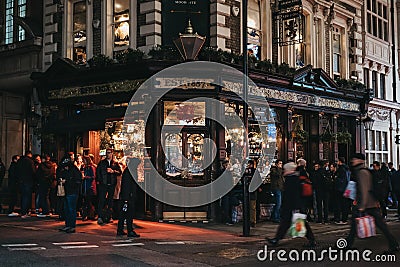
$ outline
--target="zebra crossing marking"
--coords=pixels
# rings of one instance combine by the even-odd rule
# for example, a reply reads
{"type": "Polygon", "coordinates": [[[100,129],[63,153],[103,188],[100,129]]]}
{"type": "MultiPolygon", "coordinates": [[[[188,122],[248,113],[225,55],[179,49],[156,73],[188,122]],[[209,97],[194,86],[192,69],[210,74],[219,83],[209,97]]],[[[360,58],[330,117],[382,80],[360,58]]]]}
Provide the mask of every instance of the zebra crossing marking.
{"type": "Polygon", "coordinates": [[[100,246],[96,245],[79,245],[75,246],[61,246],[62,249],[70,249],[85,248],[97,248],[100,246]]]}
{"type": "Polygon", "coordinates": [[[163,242],[155,242],[155,244],[162,245],[178,245],[185,244],[184,242],[180,241],[167,241],[163,242]]]}
{"type": "Polygon", "coordinates": [[[128,240],[113,240],[101,241],[101,242],[106,244],[115,243],[131,243],[134,241],[130,239],[126,239],[128,240]]]}
{"type": "Polygon", "coordinates": [[[24,247],[31,246],[36,246],[39,244],[33,244],[26,243],[22,244],[2,244],[3,247],[22,247],[26,246],[24,247]]]}
{"type": "Polygon", "coordinates": [[[84,245],[89,243],[87,242],[78,241],[76,242],[70,242],[54,243],[51,244],[55,245],[61,245],[59,246],[66,245],[84,245]]]}
{"type": "Polygon", "coordinates": [[[44,247],[11,247],[13,248],[9,247],[8,246],[8,250],[11,251],[26,251],[41,250],[46,250],[46,248],[44,247]]]}
{"type": "Polygon", "coordinates": [[[120,244],[112,244],[113,247],[118,247],[133,246],[142,246],[145,244],[143,243],[124,243],[120,244]]]}

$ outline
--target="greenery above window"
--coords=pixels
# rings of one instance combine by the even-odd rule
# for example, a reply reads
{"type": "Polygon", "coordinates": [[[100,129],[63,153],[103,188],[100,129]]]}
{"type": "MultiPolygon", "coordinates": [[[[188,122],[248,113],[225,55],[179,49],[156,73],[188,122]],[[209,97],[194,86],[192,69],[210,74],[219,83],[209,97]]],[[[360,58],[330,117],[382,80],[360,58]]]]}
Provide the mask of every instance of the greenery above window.
{"type": "Polygon", "coordinates": [[[346,130],[342,132],[338,132],[335,134],[335,138],[337,142],[337,143],[346,144],[351,144],[352,142],[352,135],[346,130]]]}

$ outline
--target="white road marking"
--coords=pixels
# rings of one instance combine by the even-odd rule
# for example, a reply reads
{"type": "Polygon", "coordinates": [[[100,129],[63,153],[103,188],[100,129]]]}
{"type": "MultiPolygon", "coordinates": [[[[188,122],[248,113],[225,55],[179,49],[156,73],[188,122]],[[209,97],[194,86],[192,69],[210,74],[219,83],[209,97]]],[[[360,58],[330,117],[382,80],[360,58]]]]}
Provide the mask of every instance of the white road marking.
{"type": "Polygon", "coordinates": [[[51,243],[54,245],[81,245],[88,244],[88,242],[66,242],[62,243],[51,243]]]}
{"type": "Polygon", "coordinates": [[[117,247],[133,246],[142,246],[145,244],[141,243],[127,243],[123,244],[112,244],[112,246],[117,247]]]}
{"type": "Polygon", "coordinates": [[[111,243],[130,243],[134,242],[130,239],[126,239],[128,240],[113,240],[102,241],[100,242],[108,244],[111,243]]]}
{"type": "Polygon", "coordinates": [[[177,244],[175,245],[185,244],[184,242],[180,241],[169,241],[165,242],[155,242],[156,244],[161,245],[173,245],[177,244]]]}
{"type": "Polygon", "coordinates": [[[32,244],[26,243],[24,244],[4,244],[1,246],[6,247],[22,247],[26,246],[24,247],[31,246],[36,246],[39,244],[32,244]]]}
{"type": "Polygon", "coordinates": [[[13,251],[24,251],[39,250],[46,250],[46,248],[44,247],[28,247],[14,248],[10,248],[9,246],[8,250],[13,251]]]}
{"type": "Polygon", "coordinates": [[[84,245],[80,246],[61,246],[62,249],[69,249],[84,248],[97,248],[100,246],[96,245],[84,245]]]}

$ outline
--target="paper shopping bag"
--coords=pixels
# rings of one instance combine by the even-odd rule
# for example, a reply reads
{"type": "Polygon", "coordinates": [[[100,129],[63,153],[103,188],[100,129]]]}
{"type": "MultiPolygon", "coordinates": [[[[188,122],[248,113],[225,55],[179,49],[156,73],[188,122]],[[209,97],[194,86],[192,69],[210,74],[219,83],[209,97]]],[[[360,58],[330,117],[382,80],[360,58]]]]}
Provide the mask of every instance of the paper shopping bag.
{"type": "Polygon", "coordinates": [[[299,237],[303,237],[306,235],[306,231],[305,222],[307,215],[299,213],[293,213],[292,219],[292,223],[289,231],[290,235],[294,238],[299,237]]]}
{"type": "Polygon", "coordinates": [[[349,181],[347,186],[344,192],[343,196],[350,199],[355,200],[356,196],[356,182],[352,181],[349,181]]]}
{"type": "Polygon", "coordinates": [[[362,217],[356,218],[357,230],[357,234],[359,238],[365,238],[369,237],[377,235],[376,234],[376,230],[374,217],[368,215],[362,217]]]}

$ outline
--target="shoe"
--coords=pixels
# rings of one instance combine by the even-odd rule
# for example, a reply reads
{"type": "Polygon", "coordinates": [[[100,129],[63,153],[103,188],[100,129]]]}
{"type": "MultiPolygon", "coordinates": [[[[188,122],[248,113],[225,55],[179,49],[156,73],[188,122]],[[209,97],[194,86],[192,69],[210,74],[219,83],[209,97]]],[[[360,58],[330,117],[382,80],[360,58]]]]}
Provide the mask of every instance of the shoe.
{"type": "Polygon", "coordinates": [[[225,224],[229,226],[232,226],[234,224],[230,222],[226,222],[225,224]]]}
{"type": "Polygon", "coordinates": [[[87,217],[83,217],[82,220],[83,221],[87,221],[89,219],[87,217]]]}
{"type": "Polygon", "coordinates": [[[8,214],[8,217],[14,217],[19,216],[19,214],[15,212],[12,212],[8,214]]]}
{"type": "Polygon", "coordinates": [[[134,231],[130,232],[127,234],[127,237],[139,237],[141,236],[134,231]]]}
{"type": "Polygon", "coordinates": [[[269,239],[271,238],[266,238],[267,242],[272,246],[274,246],[278,245],[279,240],[277,238],[269,239]]]}
{"type": "Polygon", "coordinates": [[[28,215],[26,214],[21,216],[22,219],[25,219],[31,216],[28,215]]]}
{"type": "Polygon", "coordinates": [[[62,227],[64,228],[60,228],[59,231],[65,232],[72,227],[62,227]]]}
{"type": "Polygon", "coordinates": [[[41,213],[40,213],[36,216],[40,218],[44,218],[47,216],[45,214],[41,213]]]}
{"type": "Polygon", "coordinates": [[[117,235],[116,233],[117,236],[122,236],[127,235],[127,233],[123,231],[117,231],[117,235]]]}
{"type": "Polygon", "coordinates": [[[102,218],[98,218],[97,223],[97,224],[102,225],[105,223],[103,221],[102,218]]]}
{"type": "Polygon", "coordinates": [[[65,231],[67,233],[75,233],[75,228],[70,227],[70,228],[65,231]]]}

